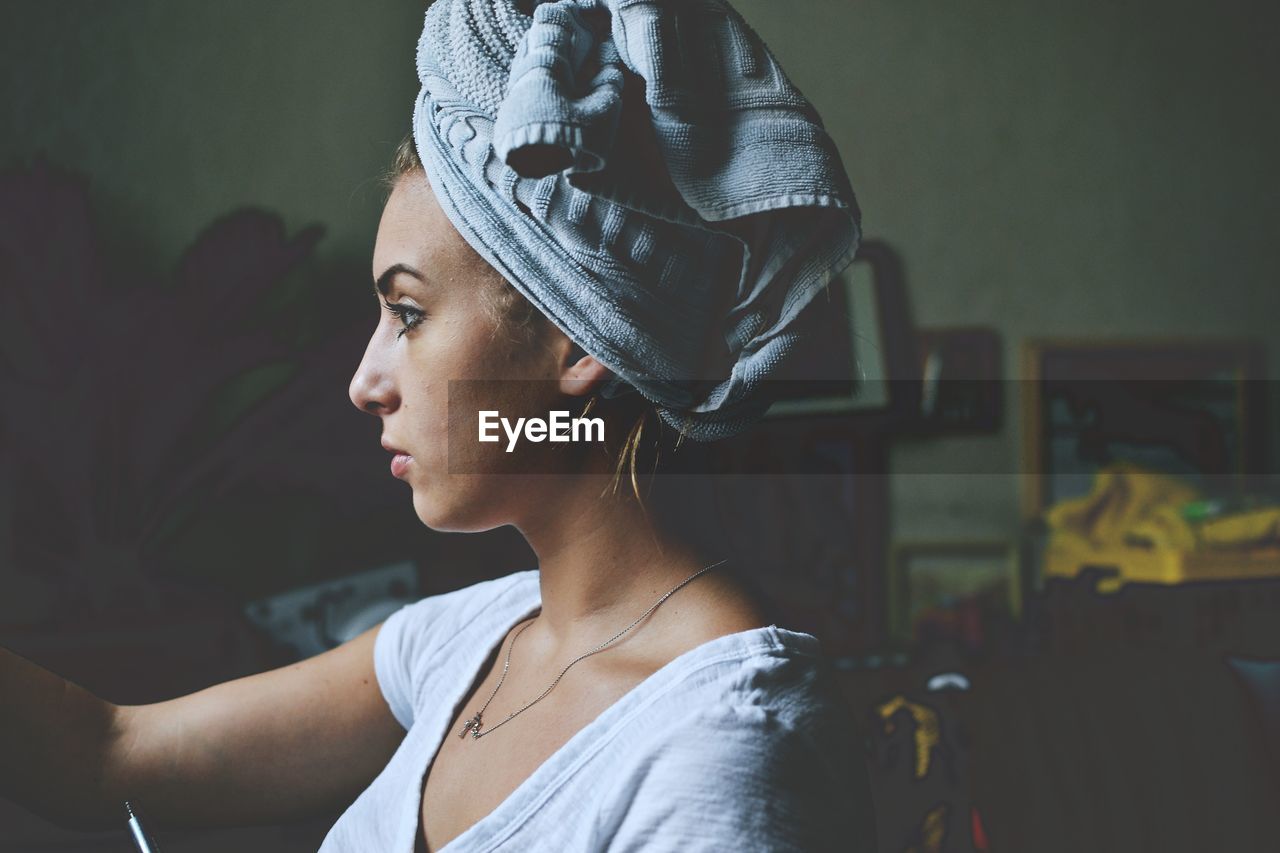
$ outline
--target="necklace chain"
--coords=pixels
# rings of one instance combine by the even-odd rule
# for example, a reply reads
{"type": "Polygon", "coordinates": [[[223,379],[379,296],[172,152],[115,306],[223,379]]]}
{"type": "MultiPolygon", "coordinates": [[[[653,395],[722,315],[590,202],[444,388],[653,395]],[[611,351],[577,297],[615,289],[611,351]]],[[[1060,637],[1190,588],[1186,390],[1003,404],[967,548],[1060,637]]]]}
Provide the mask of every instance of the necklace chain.
{"type": "Polygon", "coordinates": [[[489,698],[477,713],[465,723],[458,736],[463,739],[469,731],[473,739],[477,739],[492,732],[535,704],[551,692],[569,668],[585,658],[597,653],[620,638],[642,621],[669,597],[681,588],[705,572],[728,561],[726,558],[703,568],[679,584],[664,595],[632,624],[609,640],[570,662],[542,694],[492,727],[482,732],[482,715],[498,692],[508,672],[511,656],[516,640],[523,631],[533,623],[534,619],[529,619],[513,637],[507,653],[502,675],[489,698]]]}

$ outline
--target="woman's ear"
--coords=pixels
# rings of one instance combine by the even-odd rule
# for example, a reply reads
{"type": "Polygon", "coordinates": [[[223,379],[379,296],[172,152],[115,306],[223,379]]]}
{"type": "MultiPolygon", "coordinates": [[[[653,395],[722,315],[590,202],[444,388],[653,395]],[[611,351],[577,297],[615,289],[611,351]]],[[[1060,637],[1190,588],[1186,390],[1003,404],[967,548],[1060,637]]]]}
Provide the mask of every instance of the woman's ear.
{"type": "Polygon", "coordinates": [[[615,374],[598,361],[575,342],[565,336],[563,340],[563,349],[564,353],[559,381],[559,391],[572,396],[585,396],[595,391],[615,374]]]}

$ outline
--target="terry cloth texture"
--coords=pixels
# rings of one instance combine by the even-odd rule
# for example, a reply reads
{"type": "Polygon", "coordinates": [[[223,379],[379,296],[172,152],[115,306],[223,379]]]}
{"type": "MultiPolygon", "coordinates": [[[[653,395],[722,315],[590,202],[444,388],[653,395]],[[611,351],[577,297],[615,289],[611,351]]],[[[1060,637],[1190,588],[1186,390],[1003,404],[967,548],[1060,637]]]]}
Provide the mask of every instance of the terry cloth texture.
{"type": "MultiPolygon", "coordinates": [[[[441,853],[681,853],[719,851],[750,853],[869,853],[876,850],[874,808],[861,740],[851,715],[822,660],[817,637],[772,625],[715,638],[681,655],[636,686],[568,740],[486,816],[440,848],[441,853]]],[[[453,722],[485,663],[512,629],[541,607],[540,574],[535,568],[410,603],[387,619],[378,632],[374,651],[375,676],[392,714],[406,730],[405,738],[384,769],[335,822],[319,853],[413,853],[420,823],[422,789],[443,739],[459,734],[453,722]]],[[[545,722],[537,705],[488,736],[514,742],[545,722]]]]}
{"type": "Polygon", "coordinates": [[[558,0],[536,4],[511,0],[437,0],[428,9],[416,53],[421,88],[413,114],[414,140],[441,206],[468,242],[571,339],[656,405],[664,421],[702,442],[732,436],[763,415],[771,401],[764,384],[800,342],[796,315],[854,259],[860,237],[860,213],[838,153],[814,108],[789,81],[761,39],[724,0],[558,0]]]}

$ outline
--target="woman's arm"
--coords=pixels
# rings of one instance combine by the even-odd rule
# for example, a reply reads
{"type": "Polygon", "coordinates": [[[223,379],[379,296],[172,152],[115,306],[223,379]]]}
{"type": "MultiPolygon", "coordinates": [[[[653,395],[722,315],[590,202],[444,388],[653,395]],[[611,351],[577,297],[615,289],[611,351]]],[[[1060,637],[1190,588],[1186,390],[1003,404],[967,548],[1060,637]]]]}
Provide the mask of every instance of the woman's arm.
{"type": "Polygon", "coordinates": [[[113,726],[113,707],[82,688],[0,647],[0,794],[56,822],[70,824],[72,815],[88,813],[97,796],[103,749],[113,726]]]}
{"type": "Polygon", "coordinates": [[[140,706],[116,706],[4,649],[0,649],[0,793],[57,823],[80,829],[119,827],[124,799],[137,800],[157,824],[167,827],[218,826],[272,822],[304,817],[353,799],[381,770],[405,734],[385,703],[375,676],[373,654],[378,625],[339,647],[293,665],[223,683],[176,699],[140,706]]]}

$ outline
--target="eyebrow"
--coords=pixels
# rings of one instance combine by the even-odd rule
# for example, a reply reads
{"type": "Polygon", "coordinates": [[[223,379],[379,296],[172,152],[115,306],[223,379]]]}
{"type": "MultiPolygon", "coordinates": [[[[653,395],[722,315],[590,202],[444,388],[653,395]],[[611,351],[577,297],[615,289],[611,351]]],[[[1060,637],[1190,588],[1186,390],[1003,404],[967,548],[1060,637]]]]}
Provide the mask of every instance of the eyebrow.
{"type": "Polygon", "coordinates": [[[389,292],[392,281],[396,275],[402,273],[407,274],[425,283],[424,277],[416,270],[402,263],[397,263],[386,269],[376,280],[374,286],[375,292],[385,298],[389,292]]]}

